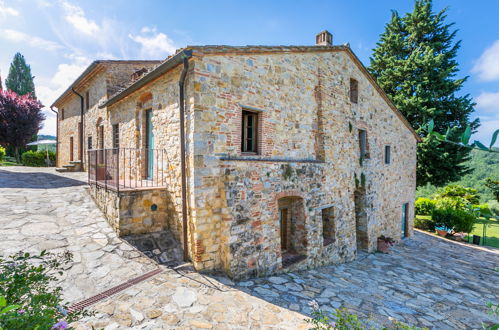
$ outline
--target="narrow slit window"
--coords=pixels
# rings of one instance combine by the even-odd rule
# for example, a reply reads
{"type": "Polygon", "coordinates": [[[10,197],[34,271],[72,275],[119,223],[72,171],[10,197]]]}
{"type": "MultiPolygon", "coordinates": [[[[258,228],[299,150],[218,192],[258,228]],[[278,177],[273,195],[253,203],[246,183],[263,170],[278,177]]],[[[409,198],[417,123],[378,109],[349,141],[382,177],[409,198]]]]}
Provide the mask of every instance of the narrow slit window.
{"type": "Polygon", "coordinates": [[[119,147],[119,124],[115,124],[112,126],[113,138],[113,149],[118,149],[119,147]]]}
{"type": "Polygon", "coordinates": [[[390,164],[391,162],[391,146],[387,145],[385,147],[385,164],[390,164]]]}
{"type": "Polygon", "coordinates": [[[64,114],[65,111],[63,107],[61,110],[61,118],[59,119],[64,120],[64,118],[65,112],[64,114]]]}
{"type": "Polygon", "coordinates": [[[243,110],[242,115],[242,130],[241,151],[245,153],[257,153],[257,147],[258,125],[258,113],[243,110]]]}
{"type": "Polygon", "coordinates": [[[358,81],[352,78],[350,80],[350,101],[353,103],[358,103],[358,81]]]}
{"type": "Polygon", "coordinates": [[[93,145],[92,140],[92,136],[88,136],[87,140],[87,144],[88,150],[91,150],[92,148],[92,143],[93,145]]]}
{"type": "Polygon", "coordinates": [[[360,129],[359,132],[359,140],[360,156],[362,159],[369,158],[368,150],[367,131],[362,129],[360,129]]]}
{"type": "Polygon", "coordinates": [[[85,96],[85,108],[87,111],[90,107],[90,102],[89,91],[86,91],[85,96]]]}
{"type": "Polygon", "coordinates": [[[322,213],[323,239],[323,245],[326,246],[334,242],[335,240],[335,228],[334,213],[334,209],[333,207],[330,207],[322,209],[322,213]]]}

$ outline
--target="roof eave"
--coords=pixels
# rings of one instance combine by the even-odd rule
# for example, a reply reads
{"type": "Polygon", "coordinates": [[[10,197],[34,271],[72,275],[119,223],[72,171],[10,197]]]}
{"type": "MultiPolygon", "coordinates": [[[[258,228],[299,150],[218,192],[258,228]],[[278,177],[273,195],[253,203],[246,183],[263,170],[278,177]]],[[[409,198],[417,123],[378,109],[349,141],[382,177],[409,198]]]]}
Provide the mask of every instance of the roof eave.
{"type": "Polygon", "coordinates": [[[112,96],[104,103],[98,106],[102,108],[110,106],[118,102],[122,99],[140,89],[150,82],[156,79],[162,75],[166,73],[175,67],[183,62],[183,58],[185,57],[189,58],[192,57],[192,50],[184,49],[178,53],[162,63],[153,70],[123,90],[117,93],[112,96]]]}

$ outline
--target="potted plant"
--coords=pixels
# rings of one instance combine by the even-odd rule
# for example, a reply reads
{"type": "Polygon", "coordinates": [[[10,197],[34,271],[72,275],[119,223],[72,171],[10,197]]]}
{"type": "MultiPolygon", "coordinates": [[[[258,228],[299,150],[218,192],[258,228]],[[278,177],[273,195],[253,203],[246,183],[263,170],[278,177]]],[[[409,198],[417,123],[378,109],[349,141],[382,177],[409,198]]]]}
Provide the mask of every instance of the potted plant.
{"type": "Polygon", "coordinates": [[[378,251],[385,253],[389,253],[390,248],[394,245],[396,241],[390,237],[386,237],[383,235],[381,235],[377,240],[377,247],[378,251]]]}

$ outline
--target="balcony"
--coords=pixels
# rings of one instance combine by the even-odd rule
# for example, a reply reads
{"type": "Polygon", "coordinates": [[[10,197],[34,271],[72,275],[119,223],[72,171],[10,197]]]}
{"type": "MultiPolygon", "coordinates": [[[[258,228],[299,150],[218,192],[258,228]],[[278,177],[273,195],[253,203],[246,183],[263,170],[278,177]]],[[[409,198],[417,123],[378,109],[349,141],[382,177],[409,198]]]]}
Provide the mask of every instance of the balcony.
{"type": "Polygon", "coordinates": [[[107,189],[113,190],[118,192],[123,191],[145,190],[166,187],[167,180],[169,177],[166,172],[168,169],[168,156],[165,149],[129,148],[115,148],[113,149],[96,149],[88,151],[88,181],[89,185],[98,185],[107,189]]]}

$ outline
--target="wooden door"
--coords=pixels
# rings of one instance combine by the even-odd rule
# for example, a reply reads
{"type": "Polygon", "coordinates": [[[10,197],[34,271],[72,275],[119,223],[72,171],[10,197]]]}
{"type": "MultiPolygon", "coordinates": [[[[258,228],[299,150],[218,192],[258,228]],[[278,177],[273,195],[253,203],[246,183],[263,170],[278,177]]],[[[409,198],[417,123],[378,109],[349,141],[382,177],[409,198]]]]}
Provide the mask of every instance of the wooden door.
{"type": "Polygon", "coordinates": [[[146,175],[147,179],[153,179],[154,165],[153,161],[154,159],[154,139],[152,119],[152,110],[146,110],[146,146],[147,168],[146,166],[147,171],[146,175]]]}
{"type": "Polygon", "coordinates": [[[286,252],[288,244],[288,208],[284,208],[279,210],[280,214],[279,213],[280,230],[281,248],[282,252],[286,252]]]}

